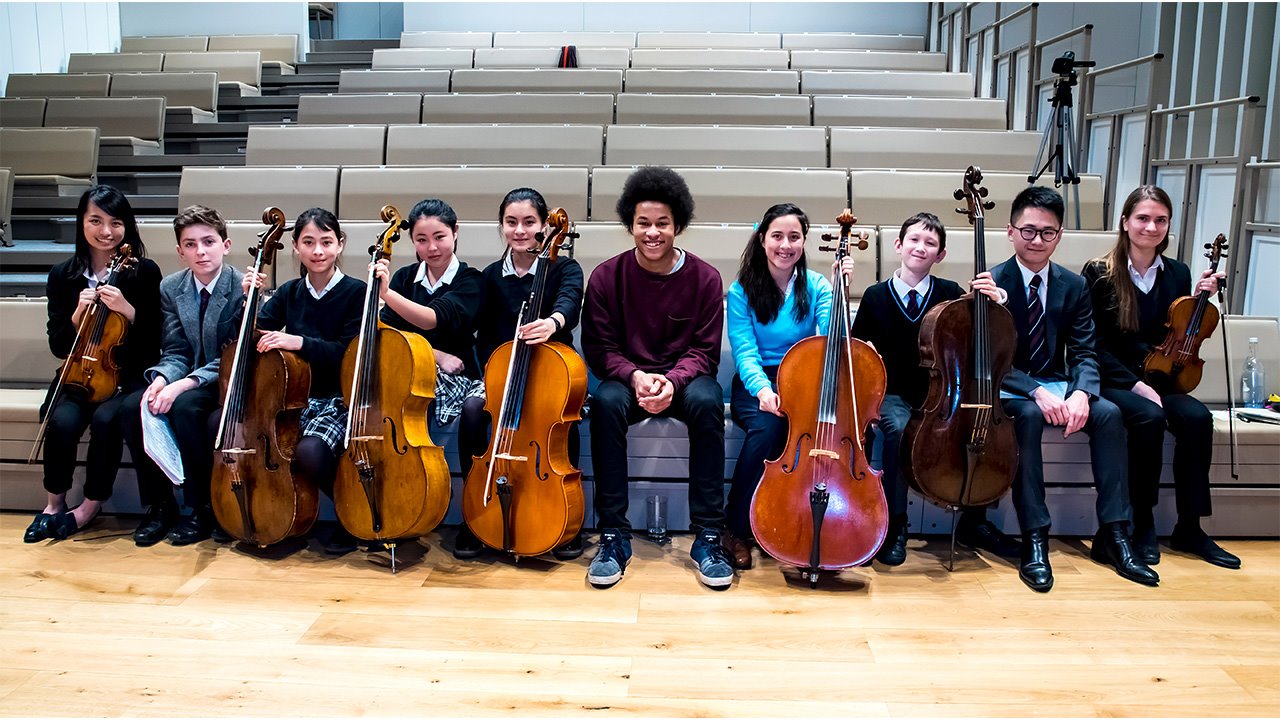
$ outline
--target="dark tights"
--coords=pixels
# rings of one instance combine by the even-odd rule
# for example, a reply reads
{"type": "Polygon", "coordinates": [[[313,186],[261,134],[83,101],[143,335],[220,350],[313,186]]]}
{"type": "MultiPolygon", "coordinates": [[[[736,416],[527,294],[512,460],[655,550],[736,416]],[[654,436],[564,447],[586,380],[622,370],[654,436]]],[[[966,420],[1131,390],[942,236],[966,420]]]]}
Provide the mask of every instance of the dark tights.
{"type": "Polygon", "coordinates": [[[331,498],[338,456],[330,449],[328,444],[319,438],[305,435],[297,444],[294,459],[295,471],[312,482],[331,498]]]}

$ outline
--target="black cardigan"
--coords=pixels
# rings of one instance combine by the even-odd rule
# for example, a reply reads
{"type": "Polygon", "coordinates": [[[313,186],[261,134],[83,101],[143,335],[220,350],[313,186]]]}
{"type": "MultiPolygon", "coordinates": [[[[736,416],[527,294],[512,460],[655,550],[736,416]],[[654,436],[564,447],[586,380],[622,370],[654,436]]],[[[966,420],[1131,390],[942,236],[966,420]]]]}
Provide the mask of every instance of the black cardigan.
{"type": "Polygon", "coordinates": [[[465,365],[464,375],[477,380],[482,375],[475,351],[474,322],[480,307],[484,290],[484,280],[481,272],[460,261],[458,270],[452,281],[439,287],[435,293],[429,293],[422,284],[413,281],[421,263],[415,263],[401,268],[390,278],[389,287],[415,303],[432,308],[437,314],[437,326],[430,330],[424,330],[406,320],[388,306],[381,310],[381,321],[398,329],[419,334],[426,338],[433,348],[459,357],[465,365]]]}
{"type": "MultiPolygon", "coordinates": [[[[482,365],[486,364],[490,355],[500,345],[513,339],[520,308],[530,295],[536,276],[528,273],[522,277],[502,275],[503,259],[488,265],[483,272],[485,283],[484,299],[477,323],[477,342],[478,356],[482,365]]],[[[577,326],[581,311],[584,289],[582,268],[574,259],[558,256],[548,267],[539,267],[539,273],[548,273],[542,302],[537,317],[545,318],[558,311],[565,319],[563,327],[549,339],[573,347],[572,331],[577,326]]]]}

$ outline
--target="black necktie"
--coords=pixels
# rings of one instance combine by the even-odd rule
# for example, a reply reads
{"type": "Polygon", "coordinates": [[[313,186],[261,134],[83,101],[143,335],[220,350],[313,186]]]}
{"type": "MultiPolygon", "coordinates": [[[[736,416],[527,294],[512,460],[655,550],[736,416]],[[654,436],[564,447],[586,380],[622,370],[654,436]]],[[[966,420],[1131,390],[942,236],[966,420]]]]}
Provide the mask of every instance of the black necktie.
{"type": "Polygon", "coordinates": [[[1042,277],[1036,274],[1030,283],[1027,301],[1028,319],[1030,326],[1028,346],[1030,350],[1030,374],[1035,375],[1044,370],[1049,363],[1050,358],[1048,349],[1043,307],[1040,298],[1039,290],[1042,283],[1042,277]]]}
{"type": "Polygon", "coordinates": [[[910,289],[908,294],[907,313],[913,320],[918,315],[920,310],[918,300],[919,294],[914,289],[910,289]]]}
{"type": "Polygon", "coordinates": [[[201,332],[203,329],[204,319],[211,295],[208,288],[200,289],[199,325],[200,323],[201,332]]]}

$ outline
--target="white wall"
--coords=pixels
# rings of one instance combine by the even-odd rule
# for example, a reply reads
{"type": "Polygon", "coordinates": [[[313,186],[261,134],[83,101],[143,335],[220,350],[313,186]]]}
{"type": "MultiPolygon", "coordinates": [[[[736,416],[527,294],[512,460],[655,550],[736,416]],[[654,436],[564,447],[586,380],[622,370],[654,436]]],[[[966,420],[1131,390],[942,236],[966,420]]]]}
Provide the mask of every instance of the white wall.
{"type": "Polygon", "coordinates": [[[121,33],[118,2],[56,3],[0,2],[0,86],[6,85],[9,73],[65,72],[68,54],[75,52],[113,52],[119,49],[121,33]]]}
{"type": "Polygon", "coordinates": [[[305,52],[309,49],[308,2],[120,2],[120,27],[122,36],[165,35],[258,34],[295,34],[299,36],[301,52],[305,52]]]}
{"type": "Polygon", "coordinates": [[[501,31],[583,31],[679,31],[840,32],[925,34],[928,3],[824,2],[609,2],[405,2],[404,7],[404,30],[501,31]]]}

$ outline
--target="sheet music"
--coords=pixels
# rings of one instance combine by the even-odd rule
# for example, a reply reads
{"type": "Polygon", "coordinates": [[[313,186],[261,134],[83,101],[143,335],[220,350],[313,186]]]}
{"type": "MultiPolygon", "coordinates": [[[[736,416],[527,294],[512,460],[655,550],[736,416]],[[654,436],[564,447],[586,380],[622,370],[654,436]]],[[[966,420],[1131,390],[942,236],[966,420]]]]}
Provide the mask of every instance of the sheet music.
{"type": "Polygon", "coordinates": [[[182,485],[184,481],[184,470],[181,455],[167,415],[156,415],[151,412],[144,400],[140,405],[142,430],[145,452],[175,485],[182,485]]]}

